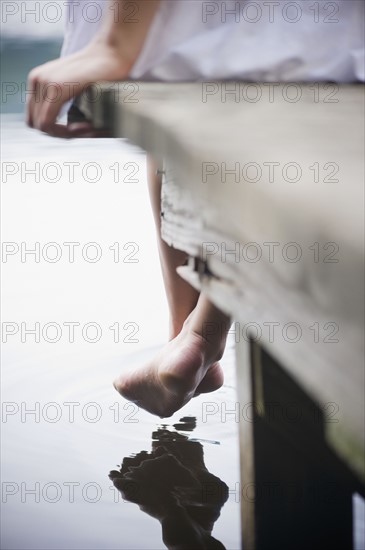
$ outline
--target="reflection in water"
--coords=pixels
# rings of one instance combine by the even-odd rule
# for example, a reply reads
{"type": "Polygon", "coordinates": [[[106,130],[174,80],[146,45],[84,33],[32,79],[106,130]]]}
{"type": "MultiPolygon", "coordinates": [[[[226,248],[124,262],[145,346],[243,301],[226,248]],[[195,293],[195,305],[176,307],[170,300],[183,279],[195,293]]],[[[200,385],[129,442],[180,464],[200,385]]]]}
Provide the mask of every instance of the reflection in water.
{"type": "MultiPolygon", "coordinates": [[[[228,496],[228,488],[226,484],[208,471],[204,463],[203,446],[197,441],[189,440],[187,436],[174,431],[169,431],[165,425],[152,434],[152,452],[142,451],[133,457],[125,457],[119,471],[113,471],[108,475],[125,500],[138,504],[142,511],[159,520],[161,524],[163,541],[169,550],[224,550],[224,546],[211,535],[212,529],[228,496]]],[[[192,417],[184,417],[173,427],[191,432],[196,426],[196,419],[192,417]]]]}

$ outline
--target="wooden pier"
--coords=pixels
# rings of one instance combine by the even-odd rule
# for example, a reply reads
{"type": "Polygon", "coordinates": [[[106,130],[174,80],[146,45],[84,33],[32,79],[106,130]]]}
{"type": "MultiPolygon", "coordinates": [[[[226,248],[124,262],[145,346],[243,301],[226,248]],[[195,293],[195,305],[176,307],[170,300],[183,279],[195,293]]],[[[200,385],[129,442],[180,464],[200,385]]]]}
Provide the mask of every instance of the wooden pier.
{"type": "MultiPolygon", "coordinates": [[[[320,83],[310,85],[222,83],[171,84],[124,82],[95,85],[80,101],[80,108],[97,127],[109,130],[113,136],[126,138],[163,162],[162,234],[167,243],[190,254],[189,264],[179,269],[181,275],[232,317],[237,353],[238,401],[244,414],[240,417],[240,434],[242,506],[242,545],[245,550],[277,549],[352,549],[352,493],[364,493],[364,209],[364,86],[342,86],[320,83]]],[[[206,327],[213,332],[220,327],[206,327]]]]}

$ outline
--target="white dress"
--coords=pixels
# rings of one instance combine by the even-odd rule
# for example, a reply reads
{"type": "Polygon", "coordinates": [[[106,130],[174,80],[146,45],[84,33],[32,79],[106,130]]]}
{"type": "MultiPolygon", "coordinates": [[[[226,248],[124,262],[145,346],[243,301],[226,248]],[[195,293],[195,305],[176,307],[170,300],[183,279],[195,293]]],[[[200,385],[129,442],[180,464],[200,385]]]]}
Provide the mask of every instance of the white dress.
{"type": "MultiPolygon", "coordinates": [[[[303,0],[299,1],[254,2],[247,0],[221,0],[209,2],[201,0],[161,0],[161,4],[153,22],[141,53],[129,75],[131,79],[159,81],[188,81],[217,79],[224,80],[231,79],[272,82],[277,81],[330,81],[345,82],[364,81],[364,25],[365,13],[363,0],[344,0],[333,2],[303,0]]],[[[70,54],[84,47],[99,29],[104,11],[111,9],[108,0],[78,0],[73,6],[69,2],[65,40],[62,55],[70,54]]],[[[125,17],[132,19],[139,16],[133,13],[133,1],[125,12],[125,17]]]]}

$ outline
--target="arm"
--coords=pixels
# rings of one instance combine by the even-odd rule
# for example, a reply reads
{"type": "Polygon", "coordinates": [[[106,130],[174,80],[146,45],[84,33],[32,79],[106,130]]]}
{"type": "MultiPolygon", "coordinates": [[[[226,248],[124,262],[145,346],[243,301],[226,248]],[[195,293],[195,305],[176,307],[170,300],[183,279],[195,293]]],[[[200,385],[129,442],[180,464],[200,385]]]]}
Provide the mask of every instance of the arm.
{"type": "Polygon", "coordinates": [[[88,85],[101,80],[111,81],[126,79],[142,48],[151,24],[159,6],[160,0],[133,0],[137,10],[132,22],[125,17],[124,6],[128,0],[113,0],[113,9],[109,9],[102,28],[91,44],[81,51],[70,56],[47,63],[32,70],[28,77],[28,83],[29,99],[27,107],[27,121],[28,125],[58,137],[75,137],[87,134],[91,128],[84,125],[78,125],[67,127],[57,124],[57,117],[63,104],[81,93],[88,85]]]}
{"type": "Polygon", "coordinates": [[[116,2],[112,1],[105,19],[104,25],[99,36],[95,40],[101,40],[115,47],[128,65],[130,70],[139,56],[151,25],[158,8],[161,0],[135,0],[132,2],[129,0],[119,0],[116,2]],[[126,16],[124,9],[127,4],[133,4],[136,10],[134,15],[126,16]]]}

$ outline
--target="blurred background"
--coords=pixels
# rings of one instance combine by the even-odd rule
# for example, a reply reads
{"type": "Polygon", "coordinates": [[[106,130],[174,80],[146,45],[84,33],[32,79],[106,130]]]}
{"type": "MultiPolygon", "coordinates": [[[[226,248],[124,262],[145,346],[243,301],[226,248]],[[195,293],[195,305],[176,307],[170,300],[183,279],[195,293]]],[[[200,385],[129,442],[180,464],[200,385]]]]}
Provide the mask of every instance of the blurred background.
{"type": "Polygon", "coordinates": [[[61,0],[54,0],[50,2],[34,2],[34,0],[18,0],[10,2],[6,1],[1,3],[1,30],[0,53],[2,90],[1,113],[21,113],[24,109],[27,73],[34,67],[59,56],[63,39],[65,11],[65,2],[61,0]],[[43,10],[45,5],[48,5],[47,10],[43,10]]]}

